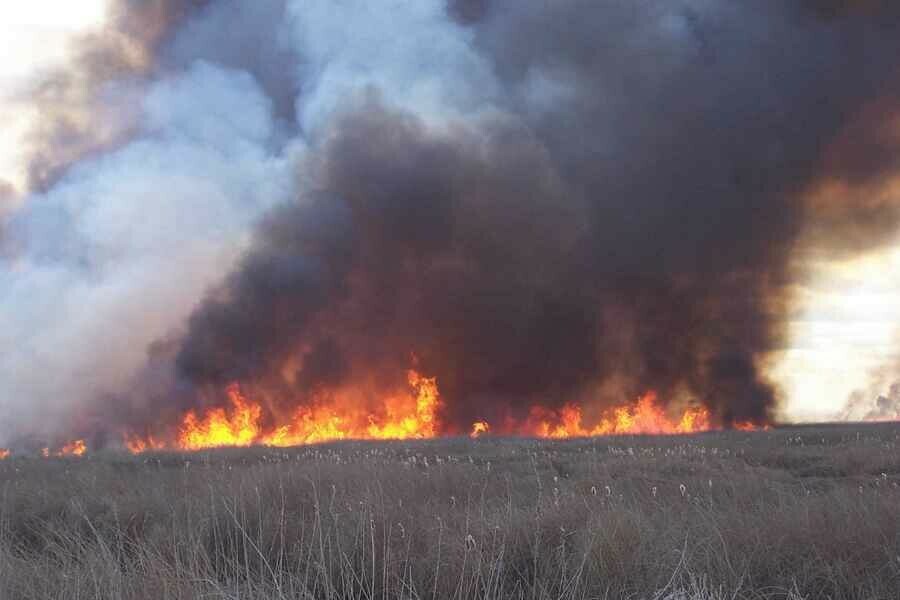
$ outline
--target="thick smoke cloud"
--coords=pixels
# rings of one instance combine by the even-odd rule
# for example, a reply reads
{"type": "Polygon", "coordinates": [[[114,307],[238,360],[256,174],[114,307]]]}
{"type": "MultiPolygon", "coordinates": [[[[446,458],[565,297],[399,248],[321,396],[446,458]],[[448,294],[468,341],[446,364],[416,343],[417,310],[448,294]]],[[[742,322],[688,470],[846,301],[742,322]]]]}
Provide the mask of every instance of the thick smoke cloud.
{"type": "MultiPolygon", "coordinates": [[[[216,283],[245,243],[246,230],[267,208],[291,196],[294,180],[286,159],[275,155],[269,146],[275,134],[271,103],[248,75],[199,62],[182,73],[151,85],[140,106],[141,128],[127,145],[71,167],[48,192],[33,195],[7,225],[11,246],[18,249],[0,268],[0,409],[5,416],[0,437],[9,438],[26,433],[45,436],[95,429],[98,400],[130,387],[133,373],[145,364],[148,346],[183,322],[206,288],[216,283]]],[[[99,417],[108,416],[101,405],[99,417]]]]}
{"type": "MultiPolygon", "coordinates": [[[[324,144],[315,150],[319,171],[313,181],[329,201],[302,199],[258,233],[257,245],[217,295],[193,315],[177,364],[188,379],[198,382],[277,379],[286,361],[308,351],[319,365],[319,343],[336,364],[391,373],[411,352],[442,382],[452,423],[464,423],[494,408],[526,410],[531,403],[558,405],[613,379],[620,399],[653,387],[669,398],[687,394],[700,399],[726,422],[769,419],[777,394],[764,375],[766,358],[783,345],[794,245],[812,218],[803,193],[822,176],[824,151],[854,115],[874,99],[896,92],[897,27],[888,25],[897,10],[808,12],[805,5],[731,3],[568,3],[456,3],[449,13],[471,26],[474,46],[497,74],[493,102],[500,116],[452,120],[450,126],[434,131],[409,114],[367,102],[333,125],[324,144]],[[337,246],[321,245],[324,232],[300,224],[314,222],[323,202],[343,216],[335,221],[337,246]]],[[[831,165],[832,178],[860,169],[856,158],[831,165]]],[[[301,397],[318,383],[307,373],[288,397],[301,397]]],[[[872,161],[861,166],[877,177],[885,166],[872,161]]],[[[841,239],[838,219],[824,235],[841,239]]],[[[337,370],[353,378],[353,367],[337,370]]]]}
{"type": "MultiPolygon", "coordinates": [[[[567,237],[581,228],[574,211],[561,207],[560,186],[540,145],[523,129],[504,123],[480,123],[478,130],[430,131],[419,119],[385,109],[371,99],[339,121],[319,155],[314,180],[320,190],[273,214],[258,234],[257,244],[226,283],[193,317],[177,362],[183,374],[197,382],[259,381],[270,387],[286,359],[303,353],[297,385],[310,391],[339,374],[350,379],[374,372],[400,380],[415,353],[425,372],[438,372],[445,395],[453,399],[490,391],[494,401],[532,397],[557,385],[561,392],[586,377],[593,353],[583,328],[592,326],[593,315],[579,310],[579,300],[570,299],[558,272],[565,253],[577,251],[567,237]],[[534,198],[525,204],[518,200],[529,195],[534,198]]],[[[466,413],[464,402],[452,401],[448,408],[466,413]]],[[[293,402],[303,390],[291,389],[286,399],[293,402]]]]}
{"type": "Polygon", "coordinates": [[[272,102],[275,114],[279,121],[279,135],[289,136],[295,133],[292,124],[296,121],[295,102],[301,88],[301,57],[291,43],[291,25],[285,0],[268,0],[264,2],[221,1],[209,4],[173,34],[169,44],[162,49],[160,63],[164,66],[175,66],[201,60],[250,74],[272,102]]]}
{"type": "Polygon", "coordinates": [[[595,409],[655,388],[665,401],[699,400],[725,423],[771,419],[778,393],[766,376],[768,361],[783,345],[800,251],[855,252],[884,242],[897,225],[897,202],[889,192],[862,204],[864,186],[881,186],[898,165],[885,157],[896,141],[882,132],[897,107],[900,8],[888,3],[649,1],[480,1],[362,2],[220,2],[172,4],[150,48],[154,67],[142,84],[128,133],[116,147],[42,179],[44,192],[12,221],[22,254],[2,277],[0,335],[0,398],[28,398],[47,409],[68,393],[68,411],[92,422],[133,426],[204,403],[221,401],[223,385],[235,380],[266,397],[275,409],[310,399],[317,391],[363,378],[394,388],[411,364],[440,381],[446,430],[460,430],[474,419],[522,416],[535,402],[551,407],[574,401],[595,409]]]}

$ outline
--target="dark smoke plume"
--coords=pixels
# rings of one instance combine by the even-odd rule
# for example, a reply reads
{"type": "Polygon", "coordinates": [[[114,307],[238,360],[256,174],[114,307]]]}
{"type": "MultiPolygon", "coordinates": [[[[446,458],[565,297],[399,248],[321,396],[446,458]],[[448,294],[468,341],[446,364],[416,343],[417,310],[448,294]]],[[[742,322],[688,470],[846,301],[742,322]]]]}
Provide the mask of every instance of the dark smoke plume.
{"type": "MultiPolygon", "coordinates": [[[[523,411],[534,402],[556,407],[611,379],[621,381],[618,400],[653,388],[665,399],[688,395],[701,400],[724,423],[769,420],[777,393],[765,376],[766,359],[784,344],[795,244],[816,217],[805,194],[824,176],[826,151],[853,119],[877,99],[898,93],[898,9],[875,3],[835,4],[813,10],[808,3],[571,2],[453,2],[449,13],[471,28],[475,46],[498,74],[502,115],[469,119],[435,131],[413,115],[370,99],[345,112],[314,152],[314,190],[269,216],[239,267],[192,317],[176,362],[183,377],[200,385],[236,380],[283,389],[285,399],[303,398],[318,386],[363,372],[400,373],[412,353],[426,372],[437,376],[448,402],[446,419],[459,426],[492,411],[523,411]],[[301,373],[285,380],[284,364],[299,357],[301,373]]],[[[879,152],[870,157],[832,157],[828,177],[880,177],[886,168],[879,152]]],[[[835,218],[820,234],[840,246],[844,220],[835,218]]],[[[877,231],[886,214],[895,226],[896,204],[875,207],[877,231]]],[[[862,137],[876,132],[881,119],[860,125],[862,137]]],[[[855,216],[855,206],[843,204],[828,209],[855,216]]]]}

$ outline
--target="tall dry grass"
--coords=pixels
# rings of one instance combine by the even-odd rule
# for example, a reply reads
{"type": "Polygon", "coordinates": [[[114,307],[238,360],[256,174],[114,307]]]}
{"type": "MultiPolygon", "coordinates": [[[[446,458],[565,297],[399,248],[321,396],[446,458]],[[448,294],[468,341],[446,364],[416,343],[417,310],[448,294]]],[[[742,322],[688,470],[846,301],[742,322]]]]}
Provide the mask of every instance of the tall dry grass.
{"type": "Polygon", "coordinates": [[[81,459],[15,458],[0,462],[0,599],[270,599],[479,598],[564,599],[568,598],[723,599],[900,599],[900,429],[888,425],[664,438],[612,438],[559,442],[507,439],[385,443],[348,443],[284,450],[227,450],[189,455],[130,456],[108,452],[81,459]]]}

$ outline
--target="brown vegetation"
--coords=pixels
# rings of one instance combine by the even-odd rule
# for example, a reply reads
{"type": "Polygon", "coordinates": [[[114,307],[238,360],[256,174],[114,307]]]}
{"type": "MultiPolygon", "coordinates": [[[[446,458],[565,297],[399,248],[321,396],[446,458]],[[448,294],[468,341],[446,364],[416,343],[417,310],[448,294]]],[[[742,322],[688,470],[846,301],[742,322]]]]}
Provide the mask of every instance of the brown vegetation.
{"type": "Polygon", "coordinates": [[[397,598],[633,598],[681,600],[732,598],[895,599],[900,589],[900,428],[891,424],[701,434],[689,437],[616,437],[553,442],[524,439],[448,439],[428,442],[346,443],[282,450],[265,448],[157,455],[94,454],[81,458],[14,457],[0,462],[0,598],[232,599],[397,598]]]}

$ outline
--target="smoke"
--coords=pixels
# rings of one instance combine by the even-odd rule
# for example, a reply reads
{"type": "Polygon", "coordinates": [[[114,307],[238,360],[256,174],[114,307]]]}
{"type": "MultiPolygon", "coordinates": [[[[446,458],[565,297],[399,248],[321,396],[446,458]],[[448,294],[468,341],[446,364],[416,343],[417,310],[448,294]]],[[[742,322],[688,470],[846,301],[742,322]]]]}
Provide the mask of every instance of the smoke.
{"type": "MultiPolygon", "coordinates": [[[[306,367],[305,352],[321,363],[320,344],[345,378],[360,376],[353,369],[391,373],[413,352],[427,372],[436,374],[448,398],[448,421],[462,424],[496,407],[525,409],[533,403],[556,406],[613,378],[620,382],[616,393],[634,395],[650,386],[669,397],[687,394],[703,401],[724,422],[769,419],[777,394],[764,375],[766,357],[782,346],[792,272],[791,252],[811,216],[802,194],[822,177],[823,151],[863,106],[896,87],[893,32],[877,19],[897,15],[895,10],[835,24],[842,13],[812,14],[771,3],[764,12],[749,6],[713,7],[697,2],[674,5],[567,2],[552,5],[455,3],[450,13],[474,27],[473,47],[489,60],[496,77],[490,98],[498,114],[450,120],[450,126],[432,129],[409,105],[391,111],[392,99],[365,102],[334,123],[314,154],[319,162],[312,186],[330,200],[301,199],[257,235],[257,248],[192,318],[177,363],[190,381],[221,385],[230,380],[286,385],[288,402],[303,397],[319,383],[306,367]],[[338,212],[336,245],[321,245],[322,231],[299,226],[315,220],[325,205],[338,212]],[[300,360],[304,376],[284,380],[283,365],[300,360]]],[[[887,165],[832,159],[830,178],[866,168],[876,180],[887,165]]],[[[833,219],[821,236],[841,242],[843,219],[833,219]]],[[[881,226],[894,205],[874,207],[881,226]]],[[[833,210],[852,212],[845,202],[833,210]]]]}
{"type": "Polygon", "coordinates": [[[39,115],[23,142],[28,172],[28,189],[46,192],[70,165],[122,142],[139,126],[136,109],[149,77],[157,67],[156,54],[174,26],[209,0],[111,0],[108,9],[108,23],[102,30],[89,33],[75,41],[70,63],[41,75],[19,95],[18,102],[39,115]]]}
{"type": "Polygon", "coordinates": [[[218,280],[246,242],[246,231],[262,212],[289,197],[294,186],[288,149],[273,142],[277,137],[271,101],[247,73],[196,61],[167,76],[151,81],[133,109],[139,117],[128,141],[69,166],[47,191],[32,194],[22,209],[12,215],[6,229],[9,246],[16,249],[0,267],[0,403],[4,415],[2,438],[26,433],[45,436],[83,430],[97,418],[98,400],[128,388],[134,373],[146,363],[148,346],[184,321],[204,290],[218,280]]]}
{"type": "Polygon", "coordinates": [[[900,8],[880,3],[651,1],[471,2],[242,2],[225,0],[194,8],[151,39],[152,64],[126,140],[99,156],[90,155],[54,177],[12,223],[23,254],[1,274],[0,349],[0,399],[91,420],[140,423],[223,397],[211,392],[236,379],[278,408],[310,400],[317,391],[364,378],[395,387],[411,363],[440,382],[446,431],[460,430],[474,419],[522,416],[534,403],[553,408],[572,401],[600,407],[655,389],[665,401],[698,400],[722,423],[770,420],[779,395],[766,376],[769,361],[784,345],[794,283],[805,275],[797,259],[803,252],[854,253],[884,243],[897,226],[897,201],[889,192],[860,205],[865,186],[883,187],[896,170],[895,138],[884,132],[897,107],[900,8]]]}
{"type": "Polygon", "coordinates": [[[895,421],[900,420],[900,383],[894,383],[890,387],[886,395],[871,396],[862,390],[856,390],[850,396],[845,407],[838,416],[838,419],[845,421],[895,421]]]}
{"type": "Polygon", "coordinates": [[[867,388],[854,390],[848,398],[844,407],[837,416],[837,420],[848,421],[891,421],[900,420],[900,375],[898,375],[898,364],[896,359],[893,364],[880,367],[872,370],[867,388]]]}
{"type": "MultiPolygon", "coordinates": [[[[895,352],[888,360],[869,370],[866,385],[850,392],[843,406],[834,418],[840,421],[900,421],[900,356],[895,352]]],[[[895,332],[893,342],[895,346],[900,339],[895,332]]]]}

